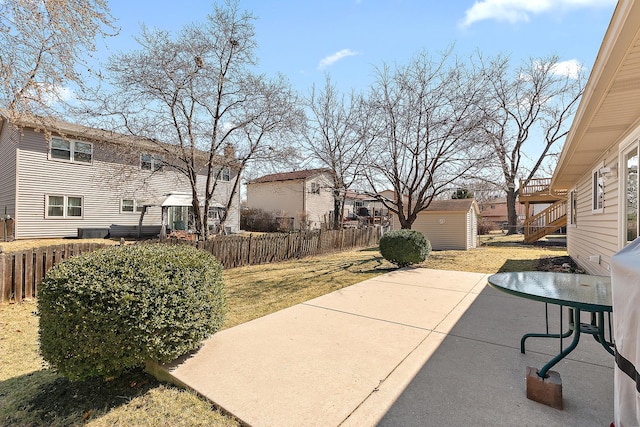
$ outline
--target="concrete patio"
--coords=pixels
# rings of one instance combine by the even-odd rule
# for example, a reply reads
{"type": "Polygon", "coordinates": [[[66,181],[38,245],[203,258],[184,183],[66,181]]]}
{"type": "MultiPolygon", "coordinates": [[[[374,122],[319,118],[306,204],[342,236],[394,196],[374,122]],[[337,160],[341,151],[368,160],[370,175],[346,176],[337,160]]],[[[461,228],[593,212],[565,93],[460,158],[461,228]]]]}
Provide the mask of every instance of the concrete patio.
{"type": "MultiPolygon", "coordinates": [[[[613,358],[589,336],[583,337],[575,351],[553,368],[562,378],[565,410],[559,410],[528,400],[525,394],[525,371],[527,366],[540,367],[559,351],[559,341],[554,339],[529,339],[526,355],[519,352],[519,341],[522,333],[544,331],[544,304],[507,295],[488,287],[485,274],[423,269],[404,269],[377,277],[216,334],[195,354],[159,368],[159,374],[192,388],[246,424],[253,426],[464,426],[529,425],[560,426],[608,426],[613,419],[613,358]]],[[[552,328],[558,328],[558,307],[550,306],[552,328]]]]}

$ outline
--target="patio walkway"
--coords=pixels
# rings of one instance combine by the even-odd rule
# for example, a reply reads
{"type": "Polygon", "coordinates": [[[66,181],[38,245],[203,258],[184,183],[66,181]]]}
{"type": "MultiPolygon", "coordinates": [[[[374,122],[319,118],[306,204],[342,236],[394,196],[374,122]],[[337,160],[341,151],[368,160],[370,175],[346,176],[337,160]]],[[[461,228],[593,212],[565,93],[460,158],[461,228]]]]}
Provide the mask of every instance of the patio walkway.
{"type": "MultiPolygon", "coordinates": [[[[553,368],[562,376],[565,409],[560,411],[529,400],[525,396],[525,366],[540,367],[558,352],[558,340],[529,339],[525,355],[519,353],[519,340],[523,333],[544,330],[544,304],[509,296],[487,286],[485,274],[423,269],[404,269],[386,274],[215,334],[197,353],[162,368],[175,382],[189,386],[247,424],[253,426],[462,426],[533,425],[556,426],[608,426],[613,419],[613,358],[589,337],[583,337],[575,352],[553,368]]],[[[556,325],[557,309],[552,311],[552,325],[556,325]]]]}

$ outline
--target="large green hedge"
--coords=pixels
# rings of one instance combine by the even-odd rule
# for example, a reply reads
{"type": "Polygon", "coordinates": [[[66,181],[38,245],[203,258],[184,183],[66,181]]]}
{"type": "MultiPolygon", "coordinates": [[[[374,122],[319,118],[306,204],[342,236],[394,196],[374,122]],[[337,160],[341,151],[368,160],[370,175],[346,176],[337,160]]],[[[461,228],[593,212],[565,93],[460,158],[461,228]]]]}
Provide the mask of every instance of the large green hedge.
{"type": "Polygon", "coordinates": [[[225,310],[224,285],[221,266],[213,256],[186,245],[172,246],[155,244],[110,247],[68,259],[49,271],[39,289],[38,308],[40,316],[40,340],[42,356],[60,373],[74,379],[96,376],[116,376],[129,369],[144,365],[146,361],[167,362],[198,348],[199,344],[223,325],[225,310]]]}
{"type": "Polygon", "coordinates": [[[426,260],[431,250],[431,244],[422,233],[414,230],[405,229],[395,230],[387,232],[381,237],[379,245],[381,254],[384,258],[400,267],[403,267],[414,264],[418,264],[426,260]]]}

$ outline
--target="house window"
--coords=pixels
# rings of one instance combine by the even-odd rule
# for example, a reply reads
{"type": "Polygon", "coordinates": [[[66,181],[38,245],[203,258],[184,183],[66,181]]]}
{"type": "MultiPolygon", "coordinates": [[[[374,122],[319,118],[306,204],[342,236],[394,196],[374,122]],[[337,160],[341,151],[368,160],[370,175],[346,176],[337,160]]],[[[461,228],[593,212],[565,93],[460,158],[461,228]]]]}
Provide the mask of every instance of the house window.
{"type": "Polygon", "coordinates": [[[576,191],[575,189],[569,192],[569,224],[572,225],[576,225],[577,223],[577,206],[576,191]]]}
{"type": "Polygon", "coordinates": [[[220,177],[221,181],[225,181],[226,182],[230,181],[231,177],[230,167],[225,167],[221,169],[220,177]]]}
{"type": "Polygon", "coordinates": [[[143,211],[143,205],[138,204],[138,202],[134,199],[122,199],[121,202],[121,212],[124,213],[139,213],[143,211]]]}
{"type": "Polygon", "coordinates": [[[49,158],[51,159],[79,163],[92,164],[93,146],[91,143],[76,141],[70,141],[57,138],[51,138],[50,143],[49,158]]]}
{"type": "Polygon", "coordinates": [[[592,208],[593,212],[597,213],[603,211],[604,203],[604,178],[601,172],[601,167],[599,167],[593,171],[592,178],[592,208]]]}
{"type": "Polygon", "coordinates": [[[634,148],[624,154],[623,161],[623,172],[621,178],[624,186],[623,189],[625,196],[626,202],[624,206],[624,219],[623,224],[625,240],[627,244],[636,239],[639,235],[638,206],[639,193],[638,168],[639,165],[638,148],[637,144],[634,148]]]}
{"type": "Polygon", "coordinates": [[[54,195],[48,195],[46,198],[46,218],[81,218],[83,214],[83,198],[78,196],[54,195]]]}
{"type": "Polygon", "coordinates": [[[208,213],[208,219],[214,221],[218,222],[221,218],[225,212],[225,208],[214,206],[209,206],[208,213]]]}
{"type": "Polygon", "coordinates": [[[310,193],[319,194],[320,192],[320,184],[316,182],[311,182],[310,193]]]}
{"type": "Polygon", "coordinates": [[[142,153],[140,159],[140,169],[145,170],[156,172],[163,170],[164,157],[160,155],[146,153],[142,153]]]}

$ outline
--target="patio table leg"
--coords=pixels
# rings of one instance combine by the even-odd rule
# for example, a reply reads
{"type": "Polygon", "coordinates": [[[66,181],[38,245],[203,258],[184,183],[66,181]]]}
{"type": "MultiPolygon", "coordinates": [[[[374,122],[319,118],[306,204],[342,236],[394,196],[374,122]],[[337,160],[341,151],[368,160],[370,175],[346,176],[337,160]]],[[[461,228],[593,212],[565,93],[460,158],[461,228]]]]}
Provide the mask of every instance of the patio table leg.
{"type": "MultiPolygon", "coordinates": [[[[570,320],[569,329],[563,333],[552,334],[548,333],[528,333],[522,336],[520,345],[520,349],[521,353],[525,353],[525,340],[531,337],[540,338],[559,338],[563,339],[569,337],[574,331],[575,327],[573,321],[573,308],[568,308],[570,320]]],[[[547,331],[548,329],[548,318],[546,319],[547,325],[547,331]]],[[[562,316],[562,305],[561,308],[560,316],[562,316]]]]}
{"type": "Polygon", "coordinates": [[[597,327],[597,334],[593,333],[594,339],[598,342],[604,347],[606,351],[615,356],[615,344],[606,340],[604,324],[604,312],[598,312],[597,314],[593,312],[592,323],[593,326],[597,327]],[[597,321],[595,320],[597,315],[597,321]]]}
{"type": "Polygon", "coordinates": [[[556,356],[547,363],[538,373],[539,377],[546,378],[548,370],[551,368],[575,349],[579,341],[580,335],[580,309],[572,309],[573,319],[574,330],[575,334],[573,339],[569,346],[561,351],[561,353],[556,356]]]}

